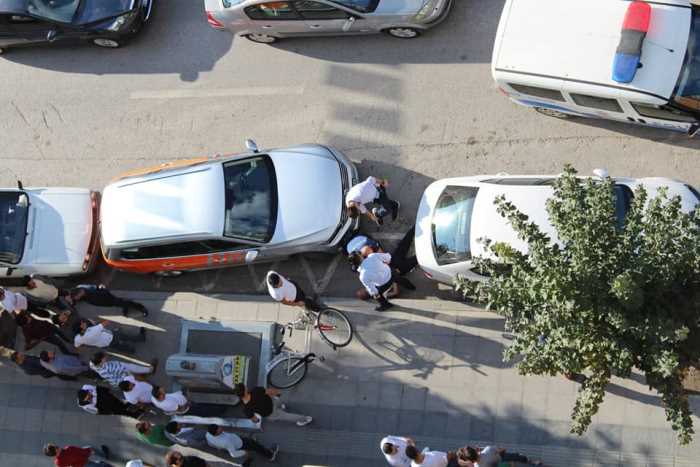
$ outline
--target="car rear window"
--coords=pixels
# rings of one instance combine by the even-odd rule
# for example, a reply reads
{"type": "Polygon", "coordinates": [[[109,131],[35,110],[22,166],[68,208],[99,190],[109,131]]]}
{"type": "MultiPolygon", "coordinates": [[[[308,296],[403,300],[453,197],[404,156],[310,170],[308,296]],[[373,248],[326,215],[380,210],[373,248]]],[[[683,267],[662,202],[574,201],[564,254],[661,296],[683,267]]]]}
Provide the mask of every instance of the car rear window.
{"type": "Polygon", "coordinates": [[[623,111],[617,100],[614,99],[582,94],[570,93],[572,100],[578,105],[585,107],[614,112],[622,113],[623,111]]]}
{"type": "Polygon", "coordinates": [[[22,192],[0,192],[0,261],[11,264],[16,264],[20,262],[23,255],[27,230],[29,200],[27,195],[22,192]]]}

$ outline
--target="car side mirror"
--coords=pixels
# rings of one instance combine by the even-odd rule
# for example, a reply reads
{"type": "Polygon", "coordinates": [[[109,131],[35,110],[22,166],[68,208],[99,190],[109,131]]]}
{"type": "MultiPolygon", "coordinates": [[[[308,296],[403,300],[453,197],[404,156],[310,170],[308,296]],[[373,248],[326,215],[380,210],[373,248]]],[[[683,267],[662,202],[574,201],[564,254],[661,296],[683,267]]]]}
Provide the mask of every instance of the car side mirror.
{"type": "Polygon", "coordinates": [[[254,152],[254,153],[258,153],[259,151],[257,144],[252,139],[248,139],[245,141],[245,145],[248,150],[254,152]]]}
{"type": "Polygon", "coordinates": [[[608,171],[606,169],[602,168],[597,168],[593,170],[593,174],[597,177],[601,179],[604,179],[608,177],[609,175],[608,171]]]}
{"type": "Polygon", "coordinates": [[[55,41],[58,35],[58,31],[56,29],[52,29],[48,31],[46,39],[47,39],[47,41],[51,42],[55,41]]]}
{"type": "Polygon", "coordinates": [[[15,269],[16,268],[8,267],[6,272],[6,276],[12,276],[15,269]]]}
{"type": "Polygon", "coordinates": [[[353,16],[350,16],[343,25],[342,27],[342,31],[345,32],[349,31],[356,20],[357,19],[353,16]]]}

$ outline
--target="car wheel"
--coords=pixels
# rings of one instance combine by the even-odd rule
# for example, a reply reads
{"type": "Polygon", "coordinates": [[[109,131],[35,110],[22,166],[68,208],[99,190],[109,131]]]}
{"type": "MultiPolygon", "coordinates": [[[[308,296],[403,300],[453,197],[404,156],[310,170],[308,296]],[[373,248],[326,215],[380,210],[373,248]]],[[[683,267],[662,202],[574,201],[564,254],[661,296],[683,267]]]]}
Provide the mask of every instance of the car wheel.
{"type": "Polygon", "coordinates": [[[167,278],[178,277],[182,275],[184,271],[158,271],[153,273],[155,276],[160,277],[167,278]]]}
{"type": "Polygon", "coordinates": [[[249,34],[245,36],[248,40],[258,43],[271,44],[277,42],[279,38],[265,34],[249,34]]]}
{"type": "Polygon", "coordinates": [[[94,44],[100,47],[107,48],[117,48],[121,46],[121,43],[118,41],[113,39],[97,38],[93,40],[94,44]]]}
{"type": "Polygon", "coordinates": [[[552,109],[539,107],[534,107],[534,111],[535,110],[540,113],[547,116],[562,119],[566,119],[571,118],[571,115],[569,114],[552,109]]]}
{"type": "Polygon", "coordinates": [[[0,49],[0,54],[3,54],[5,51],[5,49],[1,48],[0,49]]]}
{"type": "Polygon", "coordinates": [[[395,28],[391,28],[384,31],[388,34],[393,37],[403,39],[409,39],[418,37],[422,34],[419,30],[412,28],[397,27],[395,28]]]}

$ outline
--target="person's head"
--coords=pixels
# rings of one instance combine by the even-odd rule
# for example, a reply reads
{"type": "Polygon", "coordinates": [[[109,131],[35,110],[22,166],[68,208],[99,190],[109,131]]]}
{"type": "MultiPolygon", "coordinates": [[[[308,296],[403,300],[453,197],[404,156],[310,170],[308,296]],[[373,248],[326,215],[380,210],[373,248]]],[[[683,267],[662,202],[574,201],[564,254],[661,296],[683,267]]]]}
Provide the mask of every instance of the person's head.
{"type": "Polygon", "coordinates": [[[20,365],[24,362],[25,356],[23,353],[19,352],[14,352],[10,355],[10,359],[17,364],[21,364],[20,365]]]}
{"type": "Polygon", "coordinates": [[[81,389],[77,392],[78,401],[79,405],[85,405],[89,404],[92,400],[93,395],[92,394],[89,390],[81,389]]]}
{"type": "Polygon", "coordinates": [[[218,436],[222,431],[223,433],[223,428],[215,424],[209,424],[207,428],[208,433],[212,435],[213,436],[218,436]]]}
{"type": "Polygon", "coordinates": [[[353,270],[357,270],[360,266],[361,265],[364,258],[361,253],[362,252],[357,251],[353,251],[349,256],[349,261],[353,269],[353,270]]]}
{"type": "Polygon", "coordinates": [[[473,462],[475,462],[479,459],[479,455],[478,451],[474,448],[470,446],[466,446],[466,460],[473,462]]]}
{"type": "Polygon", "coordinates": [[[246,395],[247,391],[246,387],[244,383],[237,383],[234,388],[234,393],[237,397],[242,398],[246,395]]]}
{"type": "Polygon", "coordinates": [[[26,313],[21,313],[16,316],[15,320],[17,325],[21,327],[25,326],[30,323],[32,319],[30,315],[26,313]]]}
{"type": "Polygon", "coordinates": [[[100,366],[101,365],[107,360],[107,356],[104,352],[100,351],[99,351],[95,353],[91,359],[91,363],[96,366],[100,366]]]}
{"type": "Polygon", "coordinates": [[[166,424],[165,429],[168,433],[175,434],[179,432],[181,428],[179,423],[175,421],[171,421],[166,424]]]}
{"type": "Polygon", "coordinates": [[[151,426],[152,426],[150,422],[144,421],[136,424],[137,431],[142,434],[146,435],[150,432],[151,426]]]}
{"type": "Polygon", "coordinates": [[[47,351],[45,350],[40,353],[40,357],[41,361],[48,363],[49,363],[54,360],[55,356],[55,352],[53,351],[47,351]]]}
{"type": "Polygon", "coordinates": [[[268,280],[268,284],[274,288],[278,288],[281,287],[282,283],[281,277],[276,273],[271,273],[270,275],[269,273],[267,280],[268,280]]]}
{"type": "Polygon", "coordinates": [[[73,302],[76,302],[80,300],[84,297],[86,292],[83,288],[78,287],[78,288],[72,288],[69,295],[73,302]]]}
{"type": "Polygon", "coordinates": [[[183,456],[180,452],[176,451],[172,451],[167,453],[165,457],[165,462],[168,467],[178,467],[182,466],[183,462],[183,456]]]}
{"type": "Polygon", "coordinates": [[[46,456],[51,457],[53,457],[57,456],[60,451],[60,449],[55,444],[47,443],[43,448],[43,452],[46,456]]]}
{"type": "Polygon", "coordinates": [[[376,252],[375,251],[371,246],[367,245],[366,245],[361,248],[360,252],[363,258],[365,258],[371,254],[376,252]]]}
{"type": "Polygon", "coordinates": [[[135,385],[131,382],[127,380],[122,380],[118,385],[119,389],[125,392],[129,392],[133,389],[135,385]]]}
{"type": "Polygon", "coordinates": [[[77,332],[81,335],[83,335],[88,328],[92,324],[86,319],[82,319],[78,324],[78,328],[77,332]]]}
{"type": "Polygon", "coordinates": [[[405,449],[405,454],[409,459],[414,460],[418,460],[420,452],[418,450],[414,445],[407,445],[405,449]]]}
{"type": "Polygon", "coordinates": [[[346,213],[349,218],[354,219],[358,218],[360,214],[360,212],[355,202],[350,202],[347,207],[346,209],[346,213]]]}
{"type": "Polygon", "coordinates": [[[161,387],[157,386],[153,386],[153,388],[151,392],[152,397],[153,397],[157,400],[161,401],[164,400],[165,396],[165,392],[161,387]]]}
{"type": "Polygon", "coordinates": [[[394,444],[387,442],[386,442],[382,445],[382,449],[383,453],[388,455],[392,455],[396,454],[398,450],[396,446],[394,444]]]}

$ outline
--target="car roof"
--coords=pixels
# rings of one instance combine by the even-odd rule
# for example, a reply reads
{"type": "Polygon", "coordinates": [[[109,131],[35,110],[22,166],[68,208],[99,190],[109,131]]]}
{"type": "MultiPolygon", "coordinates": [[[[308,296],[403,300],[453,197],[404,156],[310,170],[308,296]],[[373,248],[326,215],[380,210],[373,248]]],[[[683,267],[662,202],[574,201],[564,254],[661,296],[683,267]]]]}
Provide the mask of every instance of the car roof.
{"type": "Polygon", "coordinates": [[[127,178],[114,182],[105,188],[102,196],[101,213],[101,231],[104,244],[109,247],[146,245],[160,243],[169,238],[176,240],[193,240],[222,236],[224,228],[224,210],[225,204],[223,170],[221,161],[214,162],[177,170],[148,174],[142,177],[127,178]]]}
{"type": "Polygon", "coordinates": [[[508,0],[504,8],[495,46],[492,66],[495,76],[499,73],[527,75],[560,79],[569,91],[577,86],[600,85],[607,86],[611,94],[629,99],[645,101],[644,95],[669,99],[674,89],[686,52],[691,20],[691,8],[688,0],[666,0],[662,2],[650,2],[652,9],[650,28],[643,45],[641,60],[642,65],[631,84],[621,84],[612,80],[612,68],[625,14],[631,2],[604,0],[508,0]]]}

